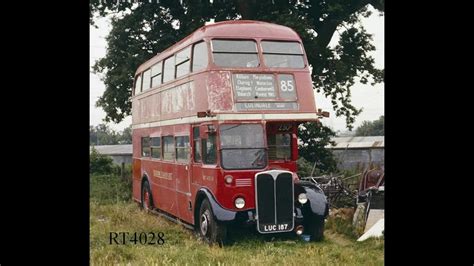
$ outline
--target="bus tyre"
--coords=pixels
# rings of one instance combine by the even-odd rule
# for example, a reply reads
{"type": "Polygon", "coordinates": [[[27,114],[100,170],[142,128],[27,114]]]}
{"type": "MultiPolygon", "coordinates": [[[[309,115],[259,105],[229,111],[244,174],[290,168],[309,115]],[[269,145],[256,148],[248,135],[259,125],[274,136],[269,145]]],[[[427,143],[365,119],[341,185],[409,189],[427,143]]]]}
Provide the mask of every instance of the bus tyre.
{"type": "Polygon", "coordinates": [[[210,243],[216,243],[222,246],[226,242],[227,234],[227,230],[226,226],[222,224],[218,224],[214,218],[214,215],[211,208],[208,200],[204,199],[200,207],[199,218],[199,222],[197,230],[198,230],[201,237],[205,240],[210,243]]]}
{"type": "Polygon", "coordinates": [[[318,242],[324,239],[324,231],[325,221],[324,217],[314,217],[311,222],[310,227],[309,225],[309,230],[311,237],[311,241],[315,241],[318,242]]]}
{"type": "Polygon", "coordinates": [[[153,209],[153,203],[151,191],[149,184],[147,180],[146,179],[143,183],[141,191],[141,208],[145,210],[145,211],[149,211],[153,209]]]}

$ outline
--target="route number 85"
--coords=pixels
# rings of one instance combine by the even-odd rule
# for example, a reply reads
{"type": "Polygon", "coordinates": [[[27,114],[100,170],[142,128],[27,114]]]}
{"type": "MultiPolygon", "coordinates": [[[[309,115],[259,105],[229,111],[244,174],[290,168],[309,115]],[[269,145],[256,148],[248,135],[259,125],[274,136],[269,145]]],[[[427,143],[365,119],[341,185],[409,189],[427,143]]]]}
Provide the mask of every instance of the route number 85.
{"type": "Polygon", "coordinates": [[[281,91],[286,92],[290,92],[294,90],[293,81],[294,80],[287,80],[289,81],[283,80],[281,80],[281,82],[280,87],[281,91]]]}

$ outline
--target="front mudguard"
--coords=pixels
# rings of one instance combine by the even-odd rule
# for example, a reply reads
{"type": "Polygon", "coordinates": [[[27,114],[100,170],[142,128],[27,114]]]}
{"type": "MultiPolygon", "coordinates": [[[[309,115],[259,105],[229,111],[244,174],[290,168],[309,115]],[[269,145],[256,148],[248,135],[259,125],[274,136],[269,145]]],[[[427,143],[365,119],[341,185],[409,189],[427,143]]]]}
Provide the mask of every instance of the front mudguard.
{"type": "Polygon", "coordinates": [[[304,216],[312,215],[309,216],[317,216],[322,218],[326,218],[329,213],[329,206],[327,198],[322,190],[317,186],[313,183],[306,181],[300,181],[295,183],[295,192],[296,202],[300,204],[297,200],[299,194],[303,192],[307,195],[308,202],[300,206],[303,212],[304,216]]]}
{"type": "Polygon", "coordinates": [[[214,215],[214,219],[219,223],[230,222],[234,220],[235,220],[236,214],[237,212],[225,209],[217,202],[214,196],[208,189],[202,188],[198,191],[198,196],[199,198],[200,194],[204,194],[203,196],[208,199],[209,202],[211,206],[213,215],[214,215]]]}

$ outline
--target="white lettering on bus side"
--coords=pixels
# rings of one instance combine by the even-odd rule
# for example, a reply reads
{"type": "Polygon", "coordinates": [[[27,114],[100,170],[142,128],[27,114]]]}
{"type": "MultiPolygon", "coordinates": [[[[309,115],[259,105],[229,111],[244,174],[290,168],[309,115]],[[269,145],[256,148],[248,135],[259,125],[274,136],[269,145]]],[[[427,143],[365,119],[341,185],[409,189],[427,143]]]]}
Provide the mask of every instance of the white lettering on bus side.
{"type": "Polygon", "coordinates": [[[173,174],[171,173],[161,171],[157,170],[153,170],[153,175],[158,178],[170,180],[172,180],[173,176],[173,174]]]}

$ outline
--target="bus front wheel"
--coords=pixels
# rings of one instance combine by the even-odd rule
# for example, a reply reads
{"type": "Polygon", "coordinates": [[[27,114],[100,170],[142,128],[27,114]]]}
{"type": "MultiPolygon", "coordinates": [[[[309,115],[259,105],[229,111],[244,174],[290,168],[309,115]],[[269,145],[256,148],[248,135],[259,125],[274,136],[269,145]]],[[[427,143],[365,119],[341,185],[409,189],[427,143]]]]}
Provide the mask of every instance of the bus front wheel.
{"type": "Polygon", "coordinates": [[[227,234],[227,230],[226,225],[222,224],[218,224],[214,218],[214,216],[208,200],[204,199],[201,205],[199,215],[199,222],[197,230],[199,231],[200,236],[204,238],[207,242],[220,244],[218,245],[222,246],[226,242],[227,234]]]}
{"type": "Polygon", "coordinates": [[[309,227],[310,234],[311,236],[311,240],[314,241],[318,242],[323,240],[324,236],[324,233],[325,221],[324,217],[314,217],[309,227]]]}

